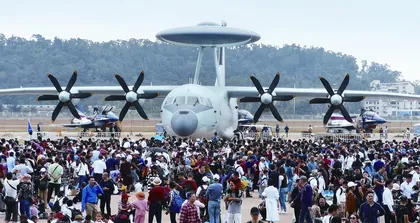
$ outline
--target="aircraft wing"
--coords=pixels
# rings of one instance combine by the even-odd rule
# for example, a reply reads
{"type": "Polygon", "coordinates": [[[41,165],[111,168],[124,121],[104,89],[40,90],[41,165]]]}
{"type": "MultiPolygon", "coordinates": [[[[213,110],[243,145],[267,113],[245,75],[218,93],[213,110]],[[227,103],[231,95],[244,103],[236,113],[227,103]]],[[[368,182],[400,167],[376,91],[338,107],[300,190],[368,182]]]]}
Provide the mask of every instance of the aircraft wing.
{"type": "Polygon", "coordinates": [[[60,125],[66,128],[81,128],[86,124],[62,124],[64,125],[60,125]]]}
{"type": "MultiPolygon", "coordinates": [[[[420,95],[395,93],[375,91],[346,90],[342,93],[346,96],[365,96],[368,98],[387,98],[408,100],[409,99],[415,99],[420,100],[420,95]]],[[[278,95],[293,95],[297,97],[306,98],[325,97],[329,96],[326,90],[322,88],[275,88],[274,92],[278,95]]],[[[240,98],[248,96],[249,97],[257,97],[259,94],[255,87],[239,87],[230,86],[226,87],[228,94],[230,98],[240,98]]],[[[264,89],[268,89],[268,87],[263,87],[264,89]]]]}
{"type": "MultiPolygon", "coordinates": [[[[0,96],[19,95],[32,95],[53,94],[57,94],[56,88],[52,87],[22,87],[20,88],[0,89],[0,96]]],[[[88,86],[78,87],[76,86],[71,89],[77,91],[80,93],[93,93],[93,95],[97,95],[104,96],[114,94],[124,94],[123,89],[119,86],[88,86]]],[[[173,89],[178,86],[161,86],[155,85],[157,86],[142,86],[138,89],[144,91],[144,93],[160,93],[160,97],[164,97],[173,89]]],[[[132,86],[127,86],[131,89],[132,89],[132,86]]],[[[66,87],[61,87],[64,89],[66,87]]]]}

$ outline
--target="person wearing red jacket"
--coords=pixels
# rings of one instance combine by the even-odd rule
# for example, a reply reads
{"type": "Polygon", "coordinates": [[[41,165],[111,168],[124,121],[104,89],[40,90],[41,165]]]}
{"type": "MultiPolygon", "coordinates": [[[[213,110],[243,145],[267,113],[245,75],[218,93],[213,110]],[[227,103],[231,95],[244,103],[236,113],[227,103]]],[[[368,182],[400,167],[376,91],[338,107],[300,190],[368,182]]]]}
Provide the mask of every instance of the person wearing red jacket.
{"type": "Polygon", "coordinates": [[[240,191],[241,187],[241,180],[239,176],[239,173],[238,172],[234,172],[233,175],[234,176],[230,178],[228,182],[231,183],[229,182],[233,182],[235,186],[235,189],[239,189],[240,191]]]}
{"type": "Polygon", "coordinates": [[[162,212],[163,206],[165,199],[165,191],[164,187],[161,186],[162,182],[160,178],[159,177],[155,177],[152,183],[154,185],[149,192],[148,200],[149,208],[149,222],[153,222],[153,219],[156,215],[156,219],[157,223],[161,223],[162,221],[162,212]]]}
{"type": "Polygon", "coordinates": [[[191,191],[194,191],[194,194],[197,191],[198,187],[197,183],[195,182],[193,178],[194,178],[194,174],[191,172],[189,172],[187,178],[188,176],[187,180],[183,181],[183,183],[181,185],[182,189],[183,187],[184,193],[183,192],[184,198],[186,194],[191,191]]]}

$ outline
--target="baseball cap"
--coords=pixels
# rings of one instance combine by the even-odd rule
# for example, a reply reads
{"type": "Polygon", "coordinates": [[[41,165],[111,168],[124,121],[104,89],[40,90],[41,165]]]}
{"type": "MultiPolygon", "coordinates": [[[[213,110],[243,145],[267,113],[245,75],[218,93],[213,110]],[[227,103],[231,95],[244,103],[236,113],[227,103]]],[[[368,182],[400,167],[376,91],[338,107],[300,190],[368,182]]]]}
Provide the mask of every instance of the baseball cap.
{"type": "Polygon", "coordinates": [[[252,209],[251,207],[250,214],[253,215],[259,215],[260,213],[258,208],[257,207],[253,207],[252,209]]]}
{"type": "Polygon", "coordinates": [[[214,174],[213,177],[214,180],[220,180],[220,176],[218,174],[214,174]]]}

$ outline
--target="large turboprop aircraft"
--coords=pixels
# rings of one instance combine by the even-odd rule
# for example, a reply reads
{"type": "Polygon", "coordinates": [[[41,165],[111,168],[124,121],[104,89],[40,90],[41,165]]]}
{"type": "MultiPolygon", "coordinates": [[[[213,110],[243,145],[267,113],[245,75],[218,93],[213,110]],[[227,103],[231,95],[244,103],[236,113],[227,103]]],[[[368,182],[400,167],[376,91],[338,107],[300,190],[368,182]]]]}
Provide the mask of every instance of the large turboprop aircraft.
{"type": "MultiPolygon", "coordinates": [[[[55,94],[48,96],[42,96],[38,99],[59,100],[57,110],[52,117],[54,121],[63,106],[68,106],[72,112],[75,102],[91,94],[102,95],[112,95],[104,98],[108,101],[115,100],[125,100],[126,102],[119,116],[121,122],[132,105],[142,117],[148,119],[141,106],[145,99],[151,99],[159,95],[165,97],[161,109],[161,118],[163,127],[170,135],[184,138],[191,137],[211,137],[215,134],[225,138],[232,138],[238,124],[238,97],[240,102],[249,102],[260,103],[258,110],[253,117],[253,121],[257,122],[265,110],[269,110],[278,121],[284,121],[273,103],[277,101],[290,101],[293,97],[318,98],[311,100],[311,103],[326,103],[331,105],[324,118],[325,125],[335,110],[341,111],[346,119],[351,122],[353,121],[344,107],[343,102],[356,102],[361,100],[365,97],[387,97],[401,99],[420,99],[419,95],[379,92],[346,90],[350,78],[347,74],[339,90],[333,90],[326,79],[320,78],[325,89],[297,88],[281,88],[277,87],[281,75],[277,73],[269,87],[263,87],[255,76],[250,76],[255,87],[225,86],[225,47],[230,47],[253,43],[260,39],[260,35],[254,32],[228,27],[224,21],[222,25],[207,22],[194,26],[171,29],[160,32],[156,35],[157,39],[166,42],[186,46],[198,47],[199,51],[193,83],[179,86],[141,86],[145,74],[141,72],[134,86],[127,86],[124,80],[118,75],[114,75],[121,86],[90,86],[78,87],[73,85],[76,80],[77,74],[73,74],[71,84],[63,90],[55,79],[49,76],[55,87],[43,87],[4,89],[0,91],[0,95],[55,94]],[[203,53],[206,49],[213,51],[216,77],[214,86],[203,86],[199,85],[200,70],[203,53]]],[[[77,117],[73,110],[72,114],[77,117]]]]}

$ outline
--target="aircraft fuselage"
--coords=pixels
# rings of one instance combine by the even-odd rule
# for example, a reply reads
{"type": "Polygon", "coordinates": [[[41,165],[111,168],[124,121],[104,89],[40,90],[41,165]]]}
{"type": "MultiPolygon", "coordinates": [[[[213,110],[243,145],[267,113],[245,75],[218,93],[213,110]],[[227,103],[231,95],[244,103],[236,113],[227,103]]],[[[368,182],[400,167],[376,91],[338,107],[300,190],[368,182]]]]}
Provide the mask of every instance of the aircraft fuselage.
{"type": "Polygon", "coordinates": [[[226,90],[222,87],[213,86],[209,87],[193,84],[186,84],[172,90],[166,97],[161,107],[161,116],[162,124],[169,135],[185,138],[191,137],[196,138],[212,138],[216,132],[219,137],[232,138],[234,135],[233,131],[237,128],[238,121],[237,102],[235,98],[229,99],[226,90]]]}

